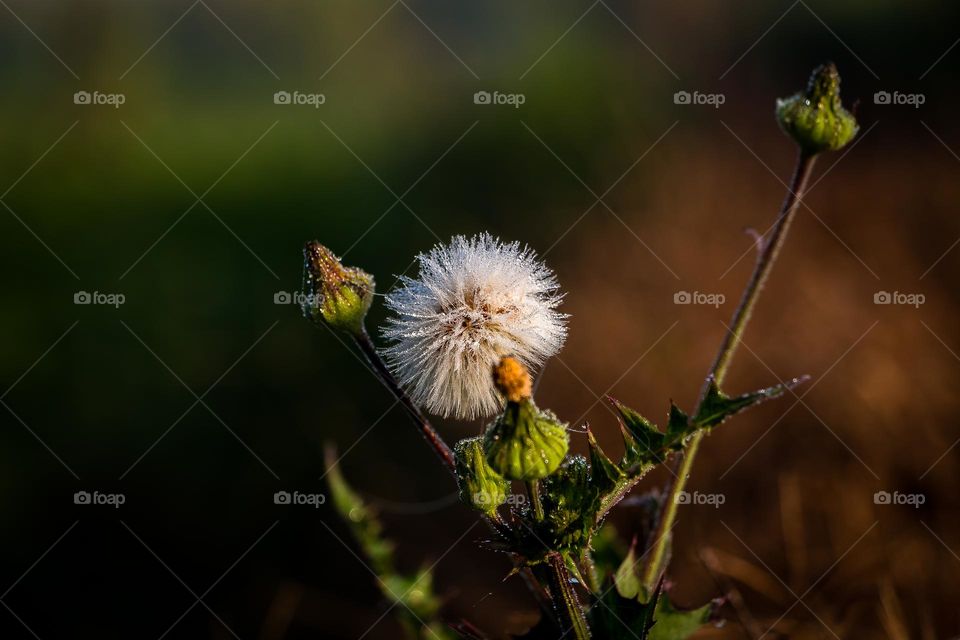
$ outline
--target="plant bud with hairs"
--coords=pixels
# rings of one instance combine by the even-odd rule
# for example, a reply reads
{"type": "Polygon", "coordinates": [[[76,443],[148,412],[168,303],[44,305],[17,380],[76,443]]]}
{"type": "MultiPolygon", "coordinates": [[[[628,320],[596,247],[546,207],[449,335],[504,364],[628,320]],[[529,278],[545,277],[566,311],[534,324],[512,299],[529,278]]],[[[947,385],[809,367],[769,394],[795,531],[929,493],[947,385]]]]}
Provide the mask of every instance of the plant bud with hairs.
{"type": "Polygon", "coordinates": [[[508,482],[488,465],[485,457],[481,437],[462,439],[455,447],[456,471],[461,501],[490,516],[494,515],[497,508],[505,502],[510,486],[508,482]]]}
{"type": "Polygon", "coordinates": [[[304,250],[304,274],[303,293],[307,295],[302,307],[304,316],[315,323],[325,323],[331,327],[355,335],[363,333],[364,318],[371,305],[375,288],[374,277],[357,267],[345,267],[329,249],[315,241],[306,243],[304,250]]]}
{"type": "Polygon", "coordinates": [[[854,116],[842,106],[840,98],[840,76],[834,63],[827,63],[815,69],[810,78],[806,91],[785,99],[777,99],[776,115],[781,128],[794,139],[804,152],[811,155],[827,150],[837,151],[848,144],[855,136],[859,128],[854,116]]]}

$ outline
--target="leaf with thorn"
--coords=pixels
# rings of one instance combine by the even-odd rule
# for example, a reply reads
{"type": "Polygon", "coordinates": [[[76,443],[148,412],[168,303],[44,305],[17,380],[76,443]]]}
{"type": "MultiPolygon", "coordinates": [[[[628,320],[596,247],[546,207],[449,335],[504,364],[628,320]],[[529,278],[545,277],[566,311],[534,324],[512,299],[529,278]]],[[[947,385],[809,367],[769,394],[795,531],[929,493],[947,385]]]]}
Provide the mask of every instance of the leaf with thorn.
{"type": "Polygon", "coordinates": [[[591,625],[597,637],[613,640],[646,640],[655,624],[655,614],[660,591],[660,585],[649,602],[643,603],[636,597],[624,597],[615,589],[609,589],[598,599],[598,605],[591,608],[591,625]]]}
{"type": "Polygon", "coordinates": [[[654,615],[654,623],[647,636],[644,636],[645,640],[684,640],[692,635],[704,625],[711,621],[723,600],[714,600],[700,607],[689,610],[676,609],[665,592],[663,593],[657,603],[654,615]]]}
{"type": "Polygon", "coordinates": [[[711,428],[721,423],[731,416],[759,403],[778,397],[787,391],[808,380],[810,376],[803,376],[784,383],[734,397],[727,396],[719,388],[713,377],[708,380],[707,393],[696,416],[692,420],[698,428],[711,428]]]}
{"type": "Polygon", "coordinates": [[[603,451],[600,447],[593,433],[587,425],[588,444],[590,451],[591,474],[594,482],[602,491],[612,488],[616,483],[624,474],[620,467],[615,464],[603,451]]]}
{"type": "Polygon", "coordinates": [[[627,466],[643,462],[661,462],[660,454],[664,440],[664,436],[654,424],[638,413],[617,400],[608,396],[608,400],[618,412],[618,417],[625,444],[625,456],[623,465],[627,466]]]}
{"type": "Polygon", "coordinates": [[[674,449],[680,449],[685,438],[692,434],[691,423],[688,416],[673,402],[671,401],[667,427],[666,439],[670,447],[674,449]]]}
{"type": "Polygon", "coordinates": [[[637,580],[637,596],[623,595],[634,593],[629,589],[621,592],[621,583],[617,583],[617,588],[608,590],[600,599],[599,605],[591,609],[593,627],[598,636],[615,640],[685,640],[706,624],[713,620],[723,600],[717,599],[695,609],[685,610],[676,608],[664,591],[662,580],[646,603],[640,596],[643,589],[637,580]]]}

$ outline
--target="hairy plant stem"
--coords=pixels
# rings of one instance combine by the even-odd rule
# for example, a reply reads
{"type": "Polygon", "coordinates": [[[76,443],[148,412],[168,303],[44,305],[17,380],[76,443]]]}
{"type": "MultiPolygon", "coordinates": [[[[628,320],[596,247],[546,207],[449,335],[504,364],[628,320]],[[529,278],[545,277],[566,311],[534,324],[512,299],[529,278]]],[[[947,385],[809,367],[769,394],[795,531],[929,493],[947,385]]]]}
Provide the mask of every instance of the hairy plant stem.
{"type": "Polygon", "coordinates": [[[453,452],[436,431],[423,413],[412,401],[399,384],[381,357],[377,352],[372,340],[364,327],[359,334],[354,334],[353,338],[378,377],[391,391],[401,403],[407,412],[415,422],[421,433],[451,473],[455,475],[455,461],[453,452]]]}
{"type": "MultiPolygon", "coordinates": [[[[696,408],[691,415],[698,415],[706,396],[711,380],[720,386],[726,374],[764,284],[772,269],[800,203],[816,156],[800,151],[788,191],[776,221],[768,237],[762,241],[754,270],[732,319],[731,323],[700,393],[696,408]]],[[[655,534],[651,539],[652,545],[643,576],[643,585],[648,593],[652,593],[666,565],[671,531],[675,522],[679,496],[684,489],[689,478],[693,463],[704,435],[704,431],[698,431],[692,438],[676,462],[674,476],[655,534]]]]}
{"type": "Polygon", "coordinates": [[[547,562],[549,569],[551,593],[560,619],[562,630],[566,633],[572,632],[572,638],[579,640],[589,640],[591,636],[590,630],[585,615],[574,588],[571,583],[569,571],[561,554],[555,552],[548,555],[547,562]]]}
{"type": "Polygon", "coordinates": [[[527,488],[531,503],[535,519],[538,521],[542,521],[545,515],[540,494],[539,480],[534,479],[526,483],[527,488]]]}

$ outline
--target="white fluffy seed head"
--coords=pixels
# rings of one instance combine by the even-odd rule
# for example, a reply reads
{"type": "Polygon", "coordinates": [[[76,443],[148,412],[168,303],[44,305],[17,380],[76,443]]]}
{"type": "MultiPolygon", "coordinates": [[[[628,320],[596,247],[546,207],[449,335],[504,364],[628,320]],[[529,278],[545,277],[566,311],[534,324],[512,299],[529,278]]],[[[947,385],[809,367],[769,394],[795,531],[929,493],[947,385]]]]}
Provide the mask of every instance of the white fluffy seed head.
{"type": "Polygon", "coordinates": [[[435,414],[470,419],[494,414],[504,402],[493,385],[492,368],[504,356],[514,356],[532,371],[560,350],[566,337],[566,315],[555,311],[562,299],[554,273],[529,248],[499,240],[486,233],[468,239],[458,235],[447,245],[439,245],[426,254],[419,254],[419,278],[400,277],[400,286],[386,296],[387,307],[395,313],[382,332],[392,344],[383,352],[395,375],[414,401],[435,414]]]}

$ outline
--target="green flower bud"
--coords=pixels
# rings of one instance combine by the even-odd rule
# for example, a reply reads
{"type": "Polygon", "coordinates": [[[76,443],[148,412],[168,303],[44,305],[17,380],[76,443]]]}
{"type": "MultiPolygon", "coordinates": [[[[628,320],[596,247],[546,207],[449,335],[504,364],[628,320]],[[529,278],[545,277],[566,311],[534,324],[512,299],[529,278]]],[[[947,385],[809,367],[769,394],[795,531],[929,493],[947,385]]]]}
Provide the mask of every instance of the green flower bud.
{"type": "Polygon", "coordinates": [[[455,445],[456,472],[461,501],[488,515],[492,515],[500,505],[504,503],[510,486],[508,481],[495,472],[487,463],[480,436],[462,440],[455,445]]]}
{"type": "Polygon", "coordinates": [[[785,99],[777,99],[776,113],[778,121],[782,129],[795,140],[804,152],[812,155],[825,150],[839,150],[851,141],[858,131],[859,127],[854,116],[842,106],[840,98],[840,76],[834,63],[828,63],[817,68],[811,75],[806,91],[785,99]]]}
{"type": "Polygon", "coordinates": [[[492,468],[507,479],[528,481],[546,477],[556,470],[566,455],[569,443],[566,428],[551,412],[539,410],[531,398],[518,403],[510,402],[498,420],[489,426],[484,437],[484,447],[487,461],[492,468]]]}
{"type": "Polygon", "coordinates": [[[484,448],[487,461],[496,472],[510,480],[530,481],[546,477],[555,471],[566,455],[569,443],[566,425],[559,422],[555,415],[548,411],[540,411],[531,397],[532,386],[529,374],[519,361],[511,357],[505,357],[494,367],[493,376],[496,387],[507,401],[504,411],[495,422],[489,426],[484,436],[484,448]]]}
{"type": "Polygon", "coordinates": [[[364,318],[372,303],[375,286],[373,277],[357,267],[345,267],[332,251],[315,241],[307,243],[304,249],[304,276],[303,291],[306,295],[302,308],[305,317],[315,323],[324,322],[333,328],[355,334],[362,333],[364,318]]]}

